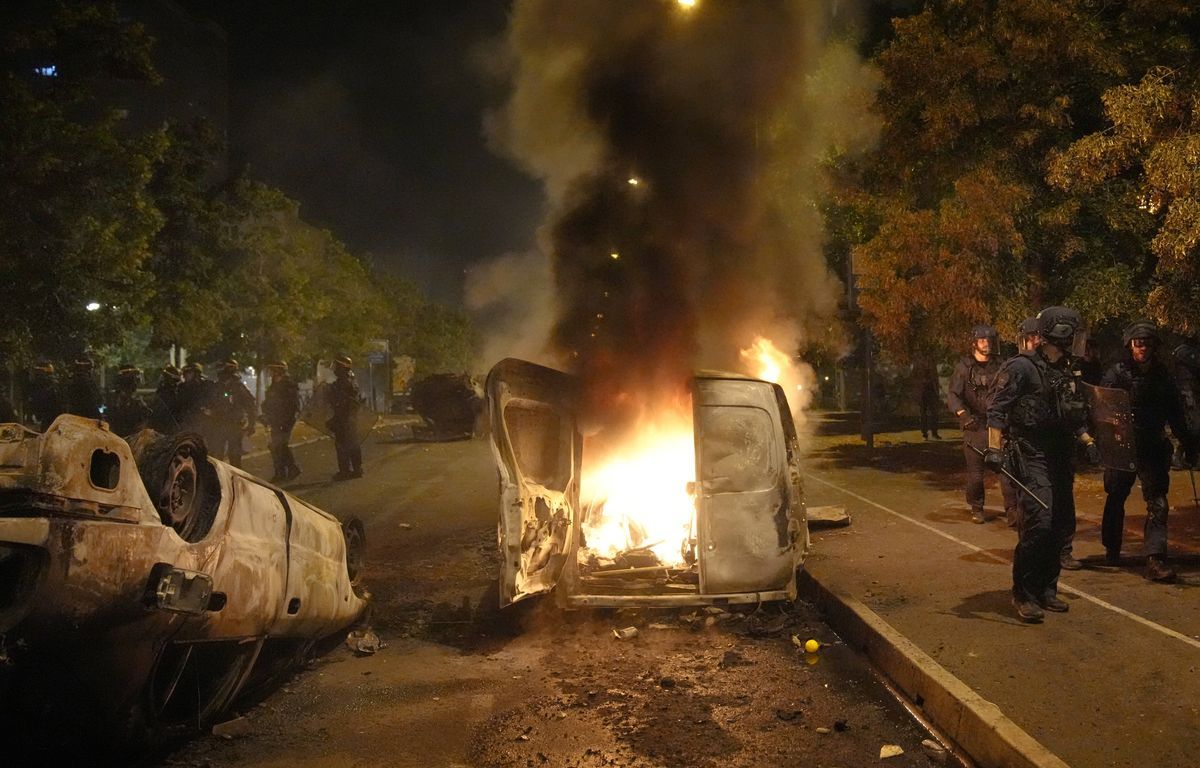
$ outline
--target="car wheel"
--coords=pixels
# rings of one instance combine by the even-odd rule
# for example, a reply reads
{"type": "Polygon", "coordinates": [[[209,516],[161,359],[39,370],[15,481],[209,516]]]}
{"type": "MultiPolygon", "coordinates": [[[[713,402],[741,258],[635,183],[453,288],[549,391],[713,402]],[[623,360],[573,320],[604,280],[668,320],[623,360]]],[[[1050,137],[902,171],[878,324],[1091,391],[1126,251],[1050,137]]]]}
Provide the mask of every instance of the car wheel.
{"type": "Polygon", "coordinates": [[[184,433],[171,437],[161,439],[146,447],[137,464],[144,483],[164,524],[173,528],[186,542],[198,542],[206,536],[212,524],[220,494],[219,483],[213,470],[207,459],[207,451],[202,437],[193,433],[184,433]]]}
{"type": "Polygon", "coordinates": [[[347,574],[351,585],[357,589],[362,584],[365,559],[365,530],[361,521],[355,518],[343,524],[343,534],[345,539],[346,551],[347,574]]]}

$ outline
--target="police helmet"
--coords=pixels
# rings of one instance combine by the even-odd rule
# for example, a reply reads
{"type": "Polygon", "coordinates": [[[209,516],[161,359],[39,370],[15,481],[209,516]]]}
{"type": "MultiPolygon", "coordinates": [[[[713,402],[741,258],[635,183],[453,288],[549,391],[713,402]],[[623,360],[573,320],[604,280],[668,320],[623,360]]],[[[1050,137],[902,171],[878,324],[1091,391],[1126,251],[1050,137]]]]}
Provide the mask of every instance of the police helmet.
{"type": "Polygon", "coordinates": [[[73,363],[74,370],[81,372],[94,370],[94,363],[87,355],[83,355],[76,358],[73,363]]]}
{"type": "Polygon", "coordinates": [[[227,374],[235,373],[240,370],[240,366],[237,360],[233,358],[228,358],[218,365],[218,371],[227,374]]]}
{"type": "Polygon", "coordinates": [[[985,324],[981,324],[973,327],[972,332],[972,340],[976,340],[985,338],[994,342],[997,338],[997,334],[996,330],[993,326],[985,324]]]}
{"type": "Polygon", "coordinates": [[[119,366],[117,374],[119,378],[126,379],[140,379],[142,373],[140,369],[129,363],[123,363],[119,366]]]}
{"type": "Polygon", "coordinates": [[[203,371],[201,365],[195,362],[192,362],[185,365],[182,369],[182,374],[192,373],[198,375],[202,375],[203,371]]]}
{"type": "Polygon", "coordinates": [[[182,373],[180,369],[173,365],[164,366],[161,371],[162,377],[166,379],[178,382],[182,379],[182,373]]]}
{"type": "Polygon", "coordinates": [[[1024,337],[1040,335],[1040,320],[1035,316],[1024,319],[1019,327],[1019,336],[1024,337]]]}
{"type": "Polygon", "coordinates": [[[1082,325],[1082,319],[1078,312],[1067,307],[1053,306],[1042,310],[1037,316],[1039,323],[1038,331],[1043,340],[1065,349],[1071,346],[1076,334],[1082,325]]]}
{"type": "Polygon", "coordinates": [[[341,355],[334,359],[334,367],[348,370],[352,368],[352,361],[350,357],[345,355],[341,355]]]}
{"type": "Polygon", "coordinates": [[[1128,347],[1134,339],[1147,339],[1152,345],[1157,346],[1160,341],[1160,337],[1156,326],[1153,322],[1146,320],[1136,320],[1123,331],[1122,342],[1124,346],[1128,347]]]}

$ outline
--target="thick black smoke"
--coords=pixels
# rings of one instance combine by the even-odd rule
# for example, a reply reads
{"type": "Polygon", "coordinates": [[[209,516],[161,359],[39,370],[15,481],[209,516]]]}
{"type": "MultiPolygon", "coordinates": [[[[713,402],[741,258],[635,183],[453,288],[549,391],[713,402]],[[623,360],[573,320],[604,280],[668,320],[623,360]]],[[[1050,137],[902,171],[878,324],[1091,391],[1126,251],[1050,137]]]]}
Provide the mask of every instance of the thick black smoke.
{"type": "Polygon", "coordinates": [[[838,283],[826,272],[820,252],[821,227],[815,204],[820,162],[831,142],[870,142],[870,131],[848,130],[827,118],[829,89],[813,86],[843,77],[861,83],[835,109],[866,102],[863,70],[855,57],[826,43],[830,14],[817,3],[783,0],[699,0],[691,9],[669,0],[517,0],[507,37],[513,66],[513,94],[505,112],[492,120],[492,134],[501,147],[547,184],[552,213],[542,232],[542,245],[551,259],[558,306],[552,346],[584,379],[594,415],[608,423],[680,390],[697,366],[738,368],[738,351],[763,333],[794,351],[804,335],[830,317],[839,293],[838,283]]]}

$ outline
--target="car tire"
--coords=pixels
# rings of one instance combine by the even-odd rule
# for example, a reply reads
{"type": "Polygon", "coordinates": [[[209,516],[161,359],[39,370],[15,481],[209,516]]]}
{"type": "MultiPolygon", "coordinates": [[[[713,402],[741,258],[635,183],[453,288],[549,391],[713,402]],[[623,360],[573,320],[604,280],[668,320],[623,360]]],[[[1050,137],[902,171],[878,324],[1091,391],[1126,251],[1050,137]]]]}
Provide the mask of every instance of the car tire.
{"type": "Polygon", "coordinates": [[[199,434],[187,432],[145,443],[137,459],[139,471],[147,491],[164,524],[172,527],[181,538],[190,543],[202,541],[211,528],[220,498],[220,486],[215,471],[208,461],[207,447],[199,434]]]}
{"type": "Polygon", "coordinates": [[[366,548],[364,524],[357,518],[352,518],[342,525],[346,548],[346,555],[347,573],[349,581],[356,593],[361,593],[366,548]]]}

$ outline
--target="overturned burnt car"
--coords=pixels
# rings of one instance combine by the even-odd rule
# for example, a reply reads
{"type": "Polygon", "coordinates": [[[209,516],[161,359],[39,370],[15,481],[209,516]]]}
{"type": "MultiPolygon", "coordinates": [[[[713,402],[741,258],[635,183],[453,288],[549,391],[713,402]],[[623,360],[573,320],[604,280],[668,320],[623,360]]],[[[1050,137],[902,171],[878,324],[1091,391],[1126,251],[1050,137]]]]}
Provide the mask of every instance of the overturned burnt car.
{"type": "Polygon", "coordinates": [[[123,440],[96,421],[63,414],[41,435],[16,424],[0,424],[0,727],[8,747],[38,752],[87,739],[91,747],[122,748],[205,727],[221,716],[239,694],[268,683],[323,639],[355,622],[364,613],[366,596],[357,587],[364,531],[356,520],[344,526],[334,517],[245,472],[208,457],[200,438],[186,433],[169,438],[147,430],[123,440]]]}
{"type": "MultiPolygon", "coordinates": [[[[566,373],[509,358],[494,366],[487,381],[492,446],[500,476],[499,544],[501,555],[500,594],[501,606],[552,590],[567,607],[639,605],[677,606],[741,604],[795,598],[797,574],[809,547],[796,432],[783,390],[776,384],[735,374],[702,373],[691,381],[691,411],[683,437],[687,479],[678,483],[686,507],[682,523],[649,534],[660,510],[652,508],[658,496],[648,494],[634,501],[643,507],[597,524],[607,502],[595,496],[581,502],[581,484],[590,462],[576,419],[576,381],[566,373]],[[621,531],[622,546],[602,550],[597,539],[612,528],[621,531]]],[[[651,474],[665,471],[667,462],[648,468],[651,474]]]]}

